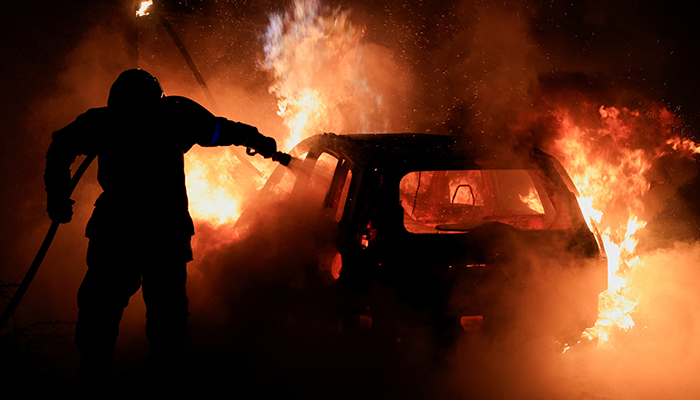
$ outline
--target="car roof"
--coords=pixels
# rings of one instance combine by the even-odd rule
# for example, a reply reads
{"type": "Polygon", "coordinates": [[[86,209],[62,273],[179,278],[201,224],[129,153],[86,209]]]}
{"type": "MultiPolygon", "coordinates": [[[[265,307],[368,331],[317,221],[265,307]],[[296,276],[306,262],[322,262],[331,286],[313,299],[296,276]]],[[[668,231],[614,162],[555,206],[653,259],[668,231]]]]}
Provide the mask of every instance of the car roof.
{"type": "Polygon", "coordinates": [[[451,158],[475,161],[492,161],[514,165],[533,162],[533,158],[550,157],[535,148],[522,149],[517,154],[511,149],[493,147],[489,148],[464,136],[422,133],[379,133],[345,134],[325,133],[308,138],[298,145],[300,151],[303,148],[319,147],[340,153],[356,160],[360,158],[364,161],[376,160],[382,163],[393,163],[400,161],[420,159],[425,160],[451,158]]]}
{"type": "Polygon", "coordinates": [[[456,136],[431,134],[395,133],[391,134],[355,134],[338,136],[338,140],[344,139],[352,142],[374,153],[379,156],[400,155],[422,153],[440,153],[444,154],[452,152],[459,142],[456,136]]]}

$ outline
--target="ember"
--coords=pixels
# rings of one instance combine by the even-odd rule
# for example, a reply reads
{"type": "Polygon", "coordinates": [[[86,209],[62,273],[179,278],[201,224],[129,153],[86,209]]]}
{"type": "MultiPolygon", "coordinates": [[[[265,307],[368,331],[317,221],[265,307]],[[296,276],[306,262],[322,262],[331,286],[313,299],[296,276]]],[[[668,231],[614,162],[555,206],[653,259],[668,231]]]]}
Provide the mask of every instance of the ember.
{"type": "Polygon", "coordinates": [[[142,1],[139,8],[136,12],[136,16],[138,17],[142,17],[150,14],[150,11],[148,10],[153,3],[153,1],[152,0],[148,0],[146,1],[142,1]]]}

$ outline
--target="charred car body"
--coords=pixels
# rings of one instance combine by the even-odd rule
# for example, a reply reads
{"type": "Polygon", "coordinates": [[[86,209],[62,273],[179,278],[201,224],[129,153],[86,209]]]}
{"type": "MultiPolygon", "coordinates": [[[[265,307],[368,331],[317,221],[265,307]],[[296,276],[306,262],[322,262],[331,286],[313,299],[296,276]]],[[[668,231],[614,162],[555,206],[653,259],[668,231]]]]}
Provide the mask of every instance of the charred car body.
{"type": "MultiPolygon", "coordinates": [[[[394,330],[399,337],[401,325],[428,327],[440,340],[450,342],[457,331],[519,329],[553,335],[560,341],[572,343],[597,319],[598,294],[608,286],[604,257],[593,234],[587,227],[575,197],[575,189],[563,168],[554,158],[533,148],[516,157],[484,152],[482,148],[452,136],[423,134],[366,134],[348,135],[322,134],[303,141],[291,151],[297,159],[290,168],[278,167],[261,191],[258,200],[283,204],[300,204],[318,211],[324,220],[321,245],[314,248],[307,264],[321,283],[333,289],[328,301],[333,303],[347,329],[394,330]]],[[[252,213],[243,213],[236,227],[242,235],[254,227],[252,213]]]]}

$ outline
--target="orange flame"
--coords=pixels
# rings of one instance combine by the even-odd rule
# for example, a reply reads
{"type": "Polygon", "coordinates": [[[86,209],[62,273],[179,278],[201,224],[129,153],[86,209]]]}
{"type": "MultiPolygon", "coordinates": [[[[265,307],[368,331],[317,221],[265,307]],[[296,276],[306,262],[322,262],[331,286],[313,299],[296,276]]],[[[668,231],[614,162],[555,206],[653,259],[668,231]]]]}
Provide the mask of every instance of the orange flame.
{"type": "MultiPolygon", "coordinates": [[[[205,222],[215,227],[233,224],[238,218],[245,200],[263,185],[268,175],[258,176],[253,174],[241,164],[240,160],[226,148],[201,148],[195,147],[186,154],[186,164],[185,168],[190,214],[195,221],[205,222]]],[[[268,162],[266,168],[271,168],[268,162]]],[[[250,161],[256,161],[252,157],[250,161]]]]}
{"type": "Polygon", "coordinates": [[[349,12],[338,8],[332,11],[322,7],[317,0],[296,0],[288,12],[271,15],[266,35],[264,67],[272,72],[275,81],[268,90],[278,97],[279,114],[289,129],[289,136],[281,147],[287,150],[306,137],[323,132],[351,130],[355,132],[377,130],[382,127],[382,96],[375,94],[365,74],[364,46],[360,41],[363,31],[352,25],[349,20],[349,12]]]}
{"type": "Polygon", "coordinates": [[[521,195],[519,197],[521,201],[525,204],[532,210],[540,214],[545,214],[544,206],[542,204],[538,194],[534,188],[531,188],[529,193],[525,196],[521,195]]]}
{"type": "Polygon", "coordinates": [[[655,161],[664,155],[672,153],[680,157],[699,152],[695,143],[675,136],[669,120],[673,120],[673,114],[664,108],[660,112],[643,114],[637,111],[600,106],[598,110],[600,120],[592,126],[575,120],[566,109],[555,112],[560,121],[560,138],[556,141],[554,153],[566,168],[580,193],[579,201],[583,214],[592,230],[600,232],[608,261],[608,289],[600,295],[599,316],[596,325],[585,332],[583,336],[589,339],[598,338],[599,344],[608,341],[615,327],[626,331],[634,326],[633,314],[643,295],[643,288],[636,287],[632,279],[636,270],[644,266],[644,259],[635,253],[638,242],[637,234],[648,224],[641,219],[645,212],[643,198],[652,187],[647,177],[655,161]],[[644,137],[651,127],[653,135],[644,137]]]}
{"type": "MultiPolygon", "coordinates": [[[[582,120],[565,109],[556,110],[553,114],[560,120],[559,137],[551,152],[561,161],[571,176],[580,194],[579,201],[585,218],[592,230],[599,232],[608,258],[609,288],[600,296],[599,317],[596,325],[585,332],[586,338],[599,338],[599,343],[608,341],[616,329],[628,330],[634,327],[633,313],[643,297],[643,288],[636,287],[633,278],[635,270],[644,267],[644,258],[637,254],[638,233],[646,226],[644,198],[651,188],[648,175],[656,160],[665,155],[686,156],[700,152],[700,148],[691,141],[682,139],[674,132],[675,116],[665,108],[644,112],[599,106],[596,121],[582,120]]],[[[363,31],[350,24],[349,11],[323,8],[317,0],[296,0],[287,12],[272,15],[265,36],[265,59],[262,65],[272,73],[274,82],[268,90],[278,98],[278,111],[289,131],[288,137],[279,147],[284,151],[306,137],[326,131],[382,131],[385,124],[382,97],[373,90],[365,73],[364,47],[361,41],[363,31]]],[[[230,169],[235,160],[222,156],[216,160],[201,157],[195,150],[189,153],[187,178],[193,218],[217,225],[236,221],[242,201],[264,183],[264,179],[248,179],[248,189],[242,190],[241,176],[230,169]]],[[[525,196],[521,200],[538,212],[537,200],[525,196]]]]}
{"type": "MultiPolygon", "coordinates": [[[[375,95],[364,73],[363,45],[359,42],[363,32],[349,22],[349,11],[324,9],[317,0],[297,0],[287,12],[272,15],[266,33],[265,58],[263,66],[272,72],[274,81],[269,91],[278,97],[278,112],[289,129],[289,135],[283,143],[277,143],[280,150],[287,150],[308,136],[326,131],[349,129],[356,131],[375,129],[384,118],[380,116],[381,96],[375,95]]],[[[194,149],[186,154],[187,164],[186,172],[191,214],[196,221],[209,223],[215,227],[235,223],[245,200],[262,186],[274,166],[267,162],[260,169],[264,171],[264,177],[251,177],[249,173],[234,170],[237,160],[228,153],[220,153],[213,149],[194,149]]]]}

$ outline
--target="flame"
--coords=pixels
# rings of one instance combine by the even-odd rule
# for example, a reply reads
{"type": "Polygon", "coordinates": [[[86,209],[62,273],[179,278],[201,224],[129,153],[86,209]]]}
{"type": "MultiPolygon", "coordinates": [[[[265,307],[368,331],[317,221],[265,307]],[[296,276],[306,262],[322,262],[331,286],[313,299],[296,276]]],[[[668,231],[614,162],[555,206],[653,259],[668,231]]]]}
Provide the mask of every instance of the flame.
{"type": "Polygon", "coordinates": [[[555,112],[560,121],[559,136],[552,151],[562,163],[570,175],[580,193],[578,201],[589,226],[594,232],[600,232],[608,263],[608,289],[600,295],[598,320],[595,325],[583,334],[588,339],[599,338],[599,344],[607,342],[616,328],[625,331],[634,327],[633,313],[644,295],[643,288],[634,285],[635,271],[644,266],[644,259],[636,253],[639,232],[648,224],[641,217],[646,214],[643,199],[650,189],[649,172],[657,159],[665,155],[686,156],[700,152],[692,141],[682,139],[674,134],[674,115],[664,108],[653,112],[642,112],[601,106],[597,109],[599,117],[598,121],[575,119],[568,110],[562,109],[555,112]]]}
{"type": "MultiPolygon", "coordinates": [[[[263,185],[269,173],[259,176],[250,173],[248,169],[241,165],[241,161],[226,148],[194,148],[186,154],[185,174],[188,193],[190,214],[195,221],[208,223],[215,227],[233,224],[238,218],[245,200],[263,185]]],[[[267,168],[271,168],[268,163],[267,168]]]]}
{"type": "MultiPolygon", "coordinates": [[[[350,129],[354,132],[378,128],[384,121],[380,109],[382,104],[381,96],[375,94],[365,74],[364,46],[360,41],[363,32],[349,22],[350,11],[324,8],[317,0],[297,0],[287,12],[272,14],[265,36],[265,59],[262,66],[273,74],[273,83],[269,91],[278,97],[278,112],[289,129],[289,136],[277,146],[282,150],[289,149],[308,136],[326,131],[350,129]]],[[[229,225],[236,221],[247,198],[262,186],[274,165],[267,163],[258,168],[264,171],[264,177],[253,176],[243,168],[235,169],[239,162],[228,153],[217,152],[213,149],[194,149],[186,154],[186,179],[190,202],[190,213],[195,221],[205,222],[217,227],[229,225]]]]}
{"type": "MultiPolygon", "coordinates": [[[[599,338],[599,344],[609,341],[616,330],[629,330],[635,326],[633,315],[644,294],[643,288],[635,285],[634,272],[644,267],[644,257],[637,253],[638,236],[647,224],[643,198],[650,190],[649,172],[660,157],[670,154],[679,157],[700,153],[700,147],[677,134],[678,122],[674,114],[662,106],[643,111],[603,106],[591,107],[581,101],[583,111],[555,107],[554,115],[559,121],[559,138],[550,151],[560,160],[572,178],[580,194],[578,200],[585,219],[592,231],[598,232],[607,256],[609,288],[600,295],[598,322],[584,333],[585,338],[599,338]],[[592,109],[596,118],[589,118],[592,109]]],[[[372,86],[365,72],[363,30],[350,23],[350,12],[339,8],[332,10],[321,6],[318,0],[296,0],[288,11],[272,14],[265,35],[263,68],[271,72],[274,80],[268,91],[278,98],[278,112],[289,131],[285,141],[279,144],[280,150],[288,149],[308,136],[328,131],[375,132],[386,126],[383,99],[372,86]]],[[[234,171],[236,160],[227,155],[204,155],[214,150],[207,149],[202,152],[194,150],[188,153],[187,178],[191,212],[195,220],[208,222],[217,226],[235,221],[246,198],[264,183],[264,178],[243,178],[234,171]]],[[[537,212],[543,212],[541,202],[529,195],[520,199],[537,212]]]]}
{"type": "Polygon", "coordinates": [[[684,140],[680,137],[675,137],[668,140],[667,144],[671,146],[674,150],[678,151],[689,152],[695,154],[700,153],[700,146],[696,145],[693,141],[688,140],[684,140]]]}
{"type": "Polygon", "coordinates": [[[148,15],[149,15],[150,11],[148,11],[149,7],[153,4],[153,0],[149,0],[145,1],[142,1],[139,8],[136,12],[136,16],[138,17],[142,17],[148,15]]]}
{"type": "Polygon", "coordinates": [[[519,195],[519,199],[525,204],[532,210],[540,214],[545,214],[544,206],[542,204],[538,194],[534,188],[531,188],[527,196],[519,195]]]}
{"type": "Polygon", "coordinates": [[[382,96],[375,93],[365,73],[366,61],[364,55],[365,47],[361,42],[363,31],[350,23],[350,11],[337,8],[333,10],[325,8],[316,0],[296,0],[287,12],[272,14],[265,35],[266,43],[264,47],[265,59],[262,66],[273,74],[274,82],[268,90],[278,98],[278,112],[289,129],[289,135],[280,148],[288,149],[306,137],[323,132],[352,130],[353,133],[378,129],[383,126],[382,96]]]}
{"type": "MultiPolygon", "coordinates": [[[[308,136],[326,131],[349,129],[355,132],[375,129],[383,123],[381,96],[375,94],[365,74],[364,46],[360,41],[363,32],[349,22],[350,11],[324,8],[317,0],[298,0],[285,12],[272,14],[265,35],[265,59],[262,66],[273,74],[273,84],[268,90],[278,98],[278,112],[289,129],[288,137],[277,145],[280,150],[289,149],[308,136]]],[[[227,151],[194,148],[186,154],[186,176],[190,213],[195,222],[206,223],[218,228],[224,228],[236,222],[245,203],[264,183],[275,165],[256,157],[249,160],[264,163],[256,166],[264,172],[262,177],[253,175],[245,167],[238,168],[240,162],[227,151]]],[[[144,15],[151,2],[143,2],[138,15],[144,15]]]]}

